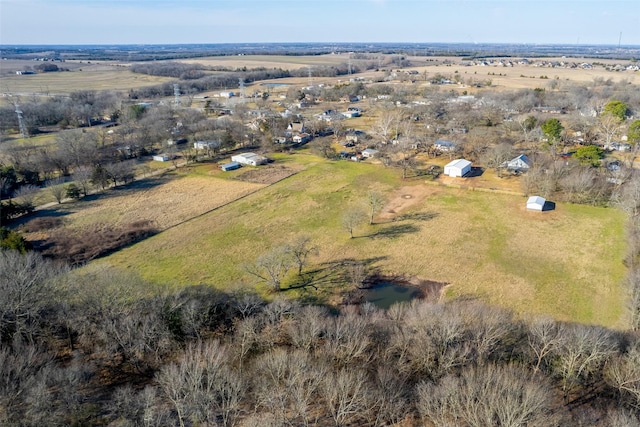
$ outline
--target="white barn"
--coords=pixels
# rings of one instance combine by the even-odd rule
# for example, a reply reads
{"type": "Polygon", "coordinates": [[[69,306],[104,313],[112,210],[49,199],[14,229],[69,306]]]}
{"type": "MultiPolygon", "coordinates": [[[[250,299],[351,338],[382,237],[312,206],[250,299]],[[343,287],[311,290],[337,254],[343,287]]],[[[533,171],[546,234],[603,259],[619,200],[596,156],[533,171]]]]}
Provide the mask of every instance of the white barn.
{"type": "Polygon", "coordinates": [[[463,159],[456,159],[444,166],[444,174],[451,177],[462,177],[467,174],[471,171],[471,162],[467,160],[463,159]]]}
{"type": "Polygon", "coordinates": [[[527,199],[526,209],[528,210],[543,211],[544,206],[546,202],[545,198],[544,198],[540,196],[532,196],[527,199]]]}
{"type": "Polygon", "coordinates": [[[247,152],[249,153],[242,153],[231,157],[231,161],[243,164],[254,166],[262,165],[267,163],[267,159],[264,157],[253,153],[247,152]]]}

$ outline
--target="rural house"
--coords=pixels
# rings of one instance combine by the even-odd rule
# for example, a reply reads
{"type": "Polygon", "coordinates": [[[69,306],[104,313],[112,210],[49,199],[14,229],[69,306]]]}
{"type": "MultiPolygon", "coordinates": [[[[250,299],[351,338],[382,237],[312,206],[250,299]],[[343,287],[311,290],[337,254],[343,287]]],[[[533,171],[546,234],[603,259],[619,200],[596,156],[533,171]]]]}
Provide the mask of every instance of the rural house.
{"type": "Polygon", "coordinates": [[[453,151],[455,150],[457,146],[455,142],[440,139],[435,141],[434,145],[434,149],[435,149],[442,152],[448,152],[453,151]]]}
{"type": "Polygon", "coordinates": [[[515,172],[519,173],[528,171],[532,165],[531,160],[524,154],[522,154],[509,161],[502,163],[501,167],[505,168],[509,171],[515,172]]]}
{"type": "Polygon", "coordinates": [[[207,141],[198,141],[194,142],[194,148],[200,150],[204,150],[208,149],[213,150],[218,148],[222,145],[220,141],[209,140],[207,141]]]}
{"type": "Polygon", "coordinates": [[[374,149],[366,149],[362,151],[362,157],[365,158],[372,158],[376,157],[379,153],[379,151],[374,149]]]}
{"type": "Polygon", "coordinates": [[[451,177],[463,177],[471,171],[471,162],[467,160],[463,159],[456,159],[444,166],[444,174],[451,177]]]}

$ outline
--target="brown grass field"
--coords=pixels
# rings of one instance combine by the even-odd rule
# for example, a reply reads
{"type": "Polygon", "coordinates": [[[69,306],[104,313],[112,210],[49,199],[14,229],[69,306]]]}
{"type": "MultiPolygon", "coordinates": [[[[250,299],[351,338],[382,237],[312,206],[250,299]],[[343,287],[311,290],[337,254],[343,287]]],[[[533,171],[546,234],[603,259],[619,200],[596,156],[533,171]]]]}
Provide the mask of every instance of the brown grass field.
{"type": "MultiPolygon", "coordinates": [[[[298,154],[278,160],[288,164],[306,164],[304,171],[205,215],[193,219],[97,262],[133,272],[161,285],[209,284],[224,289],[256,286],[256,282],[242,267],[272,248],[302,234],[309,235],[321,251],[313,260],[314,268],[322,268],[349,258],[368,260],[370,267],[384,274],[400,274],[448,284],[446,297],[464,296],[478,298],[510,308],[521,314],[546,313],[558,319],[625,327],[622,256],[624,252],[621,212],[611,209],[559,204],[554,212],[526,212],[523,196],[424,184],[421,179],[399,180],[399,171],[380,166],[346,162],[328,163],[315,157],[298,154]],[[387,204],[376,218],[376,224],[358,226],[353,240],[340,225],[345,210],[363,203],[363,195],[370,187],[386,193],[387,204]]],[[[325,281],[318,272],[318,290],[292,291],[285,295],[336,303],[345,290],[344,282],[325,281]]],[[[481,185],[470,181],[469,188],[481,185]]]]}
{"type": "MultiPolygon", "coordinates": [[[[0,93],[24,96],[29,96],[34,94],[42,96],[53,95],[67,95],[73,91],[88,90],[103,91],[110,90],[123,91],[135,88],[154,85],[173,80],[169,78],[132,73],[127,67],[109,63],[85,64],[75,64],[69,67],[73,71],[42,73],[31,75],[18,75],[5,73],[6,68],[12,70],[17,67],[6,64],[7,61],[0,61],[3,67],[0,79],[0,93]]],[[[59,65],[67,68],[66,62],[59,65]]]]}
{"type": "MultiPolygon", "coordinates": [[[[138,181],[130,185],[110,190],[87,198],[77,202],[68,202],[50,207],[43,215],[63,216],[63,225],[73,230],[87,228],[94,224],[108,224],[114,228],[145,220],[151,221],[157,230],[164,230],[182,223],[261,189],[266,185],[238,180],[218,178],[214,166],[210,166],[211,170],[209,177],[200,173],[191,175],[183,170],[176,174],[169,174],[138,181]]],[[[46,238],[46,235],[32,236],[27,234],[26,238],[46,238]]]]}

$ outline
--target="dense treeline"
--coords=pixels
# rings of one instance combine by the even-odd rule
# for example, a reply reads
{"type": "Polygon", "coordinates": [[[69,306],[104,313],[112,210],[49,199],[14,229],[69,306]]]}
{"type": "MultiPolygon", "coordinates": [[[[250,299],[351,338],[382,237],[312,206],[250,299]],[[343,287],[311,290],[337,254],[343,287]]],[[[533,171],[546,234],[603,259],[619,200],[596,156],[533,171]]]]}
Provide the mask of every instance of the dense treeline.
{"type": "Polygon", "coordinates": [[[248,292],[225,293],[200,285],[162,293],[134,277],[119,275],[98,267],[75,273],[31,253],[0,252],[0,423],[11,425],[115,425],[119,426],[218,425],[272,426],[289,425],[407,425],[514,426],[551,426],[556,425],[637,426],[640,407],[640,341],[639,336],[594,326],[560,323],[544,317],[522,319],[507,311],[471,300],[436,303],[421,301],[396,305],[385,312],[369,304],[332,308],[302,304],[282,298],[267,302],[248,292]]]}

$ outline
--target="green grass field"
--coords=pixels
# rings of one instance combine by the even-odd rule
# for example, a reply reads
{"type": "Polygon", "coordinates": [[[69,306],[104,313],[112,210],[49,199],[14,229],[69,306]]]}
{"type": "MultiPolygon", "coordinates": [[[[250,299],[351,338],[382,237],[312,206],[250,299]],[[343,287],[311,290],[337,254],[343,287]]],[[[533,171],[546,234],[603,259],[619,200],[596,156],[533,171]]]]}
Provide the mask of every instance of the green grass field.
{"type": "MultiPolygon", "coordinates": [[[[134,272],[153,282],[174,287],[189,284],[209,284],[222,289],[256,286],[256,281],[242,268],[273,247],[290,241],[298,235],[309,235],[320,250],[311,267],[316,268],[347,258],[367,260],[371,266],[391,275],[399,273],[449,284],[445,293],[447,297],[472,296],[513,309],[520,313],[546,313],[558,319],[625,327],[622,258],[624,254],[623,215],[614,209],[559,204],[554,212],[526,212],[523,197],[423,185],[421,181],[401,181],[400,172],[377,165],[325,161],[314,156],[299,153],[279,157],[278,162],[304,165],[304,171],[210,213],[170,229],[98,262],[134,272]],[[353,240],[341,226],[342,215],[353,206],[364,204],[366,191],[376,189],[387,194],[390,202],[373,225],[364,224],[356,229],[353,240]],[[406,193],[413,194],[410,205],[393,204],[408,197],[406,193]]],[[[285,294],[305,297],[313,301],[334,301],[345,288],[345,284],[323,281],[317,289],[296,290],[285,294]]]]}

